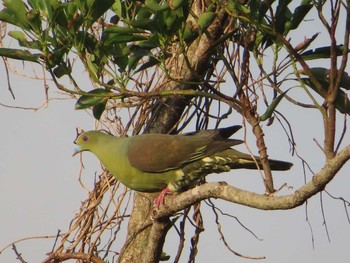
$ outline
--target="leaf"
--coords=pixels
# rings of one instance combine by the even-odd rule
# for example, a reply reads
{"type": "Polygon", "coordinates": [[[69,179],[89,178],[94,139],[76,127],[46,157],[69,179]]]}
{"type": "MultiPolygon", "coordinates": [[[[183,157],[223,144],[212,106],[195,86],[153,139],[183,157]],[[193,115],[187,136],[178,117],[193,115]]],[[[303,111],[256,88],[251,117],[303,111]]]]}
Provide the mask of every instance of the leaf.
{"type": "Polygon", "coordinates": [[[89,11],[88,9],[88,15],[86,18],[89,22],[91,24],[95,22],[98,19],[104,14],[105,14],[107,10],[111,8],[115,1],[116,0],[92,0],[92,4],[90,1],[90,5],[91,7],[89,11]]]}
{"type": "Polygon", "coordinates": [[[112,6],[111,8],[114,13],[115,13],[117,17],[118,15],[118,18],[124,17],[125,13],[125,7],[126,6],[122,5],[122,0],[117,0],[112,6]]]}
{"type": "Polygon", "coordinates": [[[106,37],[104,44],[108,46],[108,45],[112,45],[120,43],[134,42],[135,41],[147,40],[147,38],[146,37],[141,35],[125,34],[108,34],[106,37]]]}
{"type": "Polygon", "coordinates": [[[69,4],[63,5],[63,4],[56,7],[53,11],[52,17],[49,18],[49,23],[52,24],[57,24],[64,28],[67,28],[68,26],[68,18],[66,10],[67,9],[67,5],[71,5],[75,4],[72,2],[67,3],[69,4]]]}
{"type": "Polygon", "coordinates": [[[32,29],[37,33],[42,33],[42,24],[40,12],[37,10],[31,10],[26,13],[26,19],[29,24],[30,24],[32,29]]]}
{"type": "Polygon", "coordinates": [[[161,5],[159,3],[157,0],[145,0],[145,7],[146,7],[150,10],[155,13],[157,12],[161,12],[166,10],[170,8],[168,2],[166,2],[161,5]]]}
{"type": "Polygon", "coordinates": [[[141,21],[139,20],[151,19],[151,16],[153,16],[153,12],[148,9],[147,7],[143,6],[141,6],[137,14],[136,15],[136,20],[141,21]]]}
{"type": "Polygon", "coordinates": [[[40,55],[38,54],[33,54],[28,51],[24,50],[20,50],[7,48],[0,48],[0,56],[3,56],[9,58],[20,60],[35,62],[39,62],[40,55]]]}
{"type": "MultiPolygon", "coordinates": [[[[330,58],[331,56],[331,48],[330,46],[327,46],[323,47],[317,48],[313,50],[309,50],[302,53],[301,56],[302,56],[304,60],[309,60],[326,58],[330,58]]],[[[346,47],[343,45],[338,45],[336,48],[336,56],[341,56],[343,53],[346,47]]]]}
{"type": "Polygon", "coordinates": [[[276,9],[275,21],[276,21],[274,25],[273,26],[276,31],[281,34],[285,34],[286,28],[288,28],[287,24],[291,22],[290,21],[292,18],[292,13],[288,7],[290,0],[282,0],[281,2],[280,0],[276,9]]]}
{"type": "MultiPolygon", "coordinates": [[[[322,90],[318,90],[316,87],[309,78],[302,78],[302,80],[305,84],[311,88],[324,98],[326,99],[329,86],[329,69],[320,67],[316,67],[314,68],[310,68],[311,71],[314,76],[319,82],[321,84],[322,90]]],[[[342,89],[338,89],[338,90],[334,103],[335,107],[342,113],[346,113],[350,114],[350,101],[347,96],[347,95],[342,89]]],[[[349,89],[350,82],[350,78],[348,74],[344,73],[341,80],[340,87],[342,87],[346,89],[349,89]]],[[[299,72],[305,76],[305,72],[302,70],[299,72]]]]}
{"type": "Polygon", "coordinates": [[[171,0],[170,2],[169,0],[170,8],[171,10],[175,10],[181,7],[186,1],[182,0],[171,0]]]}
{"type": "Polygon", "coordinates": [[[126,34],[142,33],[146,32],[144,30],[135,28],[127,27],[114,26],[110,26],[105,29],[105,33],[111,33],[123,35],[126,34]]]}
{"type": "Polygon", "coordinates": [[[28,40],[27,42],[27,37],[24,33],[23,31],[19,31],[15,30],[17,31],[11,31],[7,34],[12,37],[18,41],[19,45],[26,47],[29,47],[28,40]]]}
{"type": "Polygon", "coordinates": [[[23,29],[30,29],[30,27],[28,23],[27,22],[26,16],[27,10],[25,3],[21,0],[4,0],[3,3],[6,8],[5,13],[6,11],[8,15],[12,16],[13,19],[11,19],[14,25],[17,25],[23,29]]]}
{"type": "Polygon", "coordinates": [[[46,17],[52,17],[52,12],[53,6],[57,6],[58,4],[58,0],[29,0],[28,3],[33,9],[40,11],[40,13],[46,17]]]}
{"type": "Polygon", "coordinates": [[[272,116],[272,114],[279,103],[286,94],[291,88],[288,89],[275,98],[269,106],[264,114],[260,116],[260,120],[263,121],[264,121],[268,119],[272,116]]]}
{"type": "Polygon", "coordinates": [[[154,57],[150,57],[149,61],[146,61],[148,62],[142,64],[135,72],[136,73],[137,73],[146,69],[154,66],[159,64],[160,63],[160,59],[159,61],[158,59],[154,57]]]}
{"type": "Polygon", "coordinates": [[[84,47],[89,53],[93,53],[93,51],[96,47],[98,43],[94,36],[85,31],[79,31],[78,33],[77,31],[76,38],[77,42],[80,47],[84,47]]]}
{"type": "MultiPolygon", "coordinates": [[[[310,69],[312,73],[317,79],[318,80],[322,82],[329,82],[329,73],[330,73],[329,69],[320,67],[313,67],[315,68],[310,68],[310,69]]],[[[350,77],[348,73],[346,72],[344,72],[341,79],[340,86],[342,88],[347,89],[345,90],[350,90],[350,77]]],[[[307,74],[303,71],[305,70],[299,70],[300,74],[306,75],[307,74]]]]}
{"type": "Polygon", "coordinates": [[[118,56],[120,57],[116,57],[113,61],[114,63],[118,65],[121,72],[125,72],[126,68],[128,65],[129,61],[129,57],[127,56],[118,56]]]}
{"type": "Polygon", "coordinates": [[[135,20],[130,20],[126,19],[122,22],[128,23],[127,24],[132,26],[133,27],[142,29],[147,30],[151,30],[153,27],[154,22],[153,19],[149,19],[135,20]]]}
{"type": "Polygon", "coordinates": [[[203,33],[213,22],[216,16],[216,13],[214,12],[205,12],[200,15],[197,22],[200,28],[200,32],[203,33]]]}
{"type": "MultiPolygon", "coordinates": [[[[345,114],[345,113],[350,114],[350,101],[345,92],[341,89],[339,89],[334,102],[335,107],[342,113],[345,114]]],[[[326,81],[319,80],[320,84],[321,84],[322,90],[320,91],[316,88],[309,78],[302,78],[301,80],[303,83],[311,88],[321,96],[326,99],[328,89],[329,87],[329,82],[324,82],[326,81]]]]}
{"type": "Polygon", "coordinates": [[[72,69],[71,68],[71,67],[66,65],[62,63],[63,64],[58,65],[53,71],[53,72],[57,78],[59,78],[65,75],[70,74],[72,69]]]}
{"type": "Polygon", "coordinates": [[[188,21],[186,24],[186,25],[183,32],[183,37],[184,41],[188,44],[192,43],[199,35],[198,30],[198,28],[193,25],[191,21],[188,21]]]}
{"type": "MultiPolygon", "coordinates": [[[[306,3],[299,6],[295,9],[291,20],[290,27],[291,30],[296,29],[303,20],[304,18],[311,9],[313,6],[312,4],[306,3]]],[[[307,1],[310,2],[312,1],[307,1]]]]}
{"type": "Polygon", "coordinates": [[[105,109],[107,102],[107,100],[102,101],[101,103],[97,104],[92,107],[93,117],[94,115],[95,119],[99,120],[101,116],[105,109]]]}
{"type": "Polygon", "coordinates": [[[170,255],[169,255],[162,251],[160,257],[160,259],[158,260],[163,261],[168,261],[170,259],[170,255]]]}
{"type": "Polygon", "coordinates": [[[82,95],[77,101],[75,105],[75,109],[78,110],[89,108],[105,102],[111,97],[115,95],[114,93],[108,90],[104,89],[95,89],[87,93],[88,94],[90,95],[82,95]],[[94,95],[98,95],[99,96],[94,96],[94,95]]]}

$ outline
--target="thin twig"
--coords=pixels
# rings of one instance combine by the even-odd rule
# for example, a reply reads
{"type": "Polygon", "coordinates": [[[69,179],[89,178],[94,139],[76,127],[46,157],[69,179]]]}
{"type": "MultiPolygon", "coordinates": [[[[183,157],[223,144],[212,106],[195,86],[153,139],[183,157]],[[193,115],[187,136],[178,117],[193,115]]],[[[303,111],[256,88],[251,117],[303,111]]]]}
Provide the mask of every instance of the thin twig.
{"type": "Polygon", "coordinates": [[[215,207],[213,203],[209,200],[207,201],[211,204],[212,210],[215,216],[215,220],[217,227],[217,229],[219,233],[221,238],[220,238],[228,250],[237,256],[248,259],[264,259],[267,258],[263,256],[257,257],[244,255],[232,249],[225,239],[225,236],[222,230],[222,227],[220,222],[219,221],[219,216],[214,207],[215,207]]]}
{"type": "Polygon", "coordinates": [[[18,252],[16,247],[13,243],[12,248],[14,251],[16,255],[18,260],[22,263],[26,263],[28,262],[24,260],[21,253],[18,252]]]}

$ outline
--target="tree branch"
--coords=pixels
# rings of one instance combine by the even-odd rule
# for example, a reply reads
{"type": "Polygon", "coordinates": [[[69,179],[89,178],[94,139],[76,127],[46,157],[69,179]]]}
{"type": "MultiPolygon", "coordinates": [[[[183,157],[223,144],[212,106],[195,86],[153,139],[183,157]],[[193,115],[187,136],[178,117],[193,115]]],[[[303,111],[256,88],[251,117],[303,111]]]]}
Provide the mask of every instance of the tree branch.
{"type": "Polygon", "coordinates": [[[62,253],[54,252],[56,253],[51,253],[48,258],[43,261],[43,263],[57,262],[59,261],[60,262],[68,260],[73,259],[81,260],[85,262],[100,263],[105,263],[103,260],[96,256],[80,252],[78,253],[62,253]]]}
{"type": "Polygon", "coordinates": [[[210,198],[219,198],[234,203],[262,210],[288,210],[300,206],[307,200],[314,195],[322,191],[325,187],[335,176],[342,167],[350,158],[350,144],[332,159],[328,161],[324,167],[312,178],[312,180],[301,187],[292,194],[283,196],[275,196],[259,194],[247,191],[231,186],[224,182],[210,183],[203,184],[188,191],[181,193],[174,197],[170,197],[166,198],[164,206],[154,213],[154,218],[160,218],[165,216],[169,216],[197,202],[210,198]]]}

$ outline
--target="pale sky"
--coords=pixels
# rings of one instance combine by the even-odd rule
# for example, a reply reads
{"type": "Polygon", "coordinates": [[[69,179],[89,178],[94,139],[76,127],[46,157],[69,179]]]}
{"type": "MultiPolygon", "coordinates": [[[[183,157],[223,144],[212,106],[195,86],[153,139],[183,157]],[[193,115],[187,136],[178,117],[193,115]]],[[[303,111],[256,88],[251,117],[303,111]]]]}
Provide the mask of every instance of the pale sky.
{"type": "MultiPolygon", "coordinates": [[[[93,129],[94,121],[86,112],[74,110],[74,100],[51,100],[48,106],[36,111],[9,108],[0,106],[2,149],[0,153],[0,202],[2,209],[0,229],[0,250],[11,242],[25,237],[55,235],[58,229],[65,231],[87,194],[79,185],[77,178],[80,167],[79,157],[71,158],[74,146],[75,128],[93,129]]],[[[232,219],[221,218],[227,241],[235,251],[250,256],[266,256],[268,259],[257,261],[277,263],[313,262],[324,263],[333,262],[344,263],[349,261],[350,227],[342,202],[330,199],[327,195],[323,194],[324,211],[330,238],[330,243],[325,230],[320,203],[320,195],[314,196],[308,203],[308,212],[309,224],[306,220],[305,205],[289,211],[261,211],[218,200],[214,200],[219,207],[235,216],[262,240],[257,240],[232,219]],[[314,240],[314,249],[312,242],[312,232],[314,240]]],[[[310,163],[316,172],[323,166],[323,155],[313,140],[314,138],[322,144],[322,121],[316,111],[306,111],[289,103],[279,109],[287,113],[294,112],[290,117],[291,123],[301,129],[294,129],[298,153],[310,163]]],[[[27,107],[38,107],[45,102],[43,82],[31,80],[12,75],[10,81],[17,100],[13,100],[8,90],[3,66],[0,62],[0,103],[8,105],[27,107]]],[[[203,209],[204,215],[205,231],[200,237],[198,262],[253,262],[235,256],[226,249],[220,239],[213,216],[209,209],[203,209]]],[[[300,161],[289,154],[285,138],[278,138],[275,127],[265,129],[270,157],[293,162],[294,166],[290,172],[276,174],[276,188],[286,182],[295,190],[302,185],[304,180],[300,161]]],[[[225,181],[240,188],[262,193],[261,180],[258,174],[253,171],[237,170],[225,175],[211,175],[207,177],[208,181],[225,181]]],[[[27,262],[41,262],[51,250],[54,239],[37,239],[20,242],[15,245],[27,262]]],[[[350,166],[348,163],[326,188],[332,194],[350,200],[350,166]]],[[[95,171],[100,172],[100,165],[93,155],[84,153],[84,163],[86,168],[83,172],[83,180],[87,187],[92,188],[95,171]]],[[[172,256],[169,262],[173,261],[178,238],[175,231],[171,230],[163,250],[172,256]]],[[[8,248],[0,256],[0,262],[18,262],[12,249],[8,248]]],[[[50,84],[50,98],[61,97],[54,86],[50,84]]],[[[185,251],[189,251],[189,241],[191,236],[187,236],[185,251]]],[[[283,189],[281,194],[290,194],[293,190],[283,189]]],[[[242,139],[243,133],[239,132],[233,137],[242,139]]],[[[350,138],[346,137],[343,145],[350,144],[350,138]]],[[[186,256],[182,255],[182,262],[186,262],[186,256]]],[[[26,66],[26,72],[31,68],[26,66]]],[[[249,145],[255,145],[252,140],[249,145]]],[[[308,180],[312,177],[308,173],[308,180]]]]}

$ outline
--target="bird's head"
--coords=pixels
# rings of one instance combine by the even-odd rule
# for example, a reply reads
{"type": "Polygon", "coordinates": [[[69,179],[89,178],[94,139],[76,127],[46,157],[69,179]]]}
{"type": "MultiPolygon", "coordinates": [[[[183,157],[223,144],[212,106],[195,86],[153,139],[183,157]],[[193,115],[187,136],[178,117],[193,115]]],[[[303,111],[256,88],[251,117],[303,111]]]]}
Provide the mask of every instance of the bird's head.
{"type": "Polygon", "coordinates": [[[78,146],[74,149],[73,156],[74,156],[78,153],[85,151],[93,151],[95,145],[97,145],[97,143],[99,136],[101,133],[102,132],[94,131],[86,131],[88,132],[83,132],[77,135],[77,137],[75,141],[73,142],[78,146]]]}

